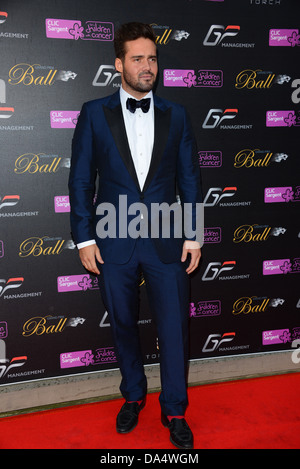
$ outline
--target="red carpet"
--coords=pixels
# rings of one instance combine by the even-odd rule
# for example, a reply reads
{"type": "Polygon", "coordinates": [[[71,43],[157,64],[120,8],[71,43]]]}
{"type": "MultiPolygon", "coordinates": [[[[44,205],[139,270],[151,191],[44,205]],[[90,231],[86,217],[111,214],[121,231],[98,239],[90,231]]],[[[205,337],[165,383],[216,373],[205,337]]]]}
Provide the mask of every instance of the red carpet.
{"type": "MultiPolygon", "coordinates": [[[[278,376],[228,382],[189,388],[189,399],[190,403],[186,416],[188,422],[194,433],[195,449],[300,449],[300,408],[299,404],[300,372],[278,376]]],[[[123,401],[119,399],[109,401],[54,409],[0,419],[0,449],[7,449],[166,449],[173,450],[173,446],[169,441],[169,432],[160,424],[160,411],[157,393],[148,395],[146,407],[140,414],[138,426],[128,435],[118,435],[115,430],[115,417],[123,401]]]]}

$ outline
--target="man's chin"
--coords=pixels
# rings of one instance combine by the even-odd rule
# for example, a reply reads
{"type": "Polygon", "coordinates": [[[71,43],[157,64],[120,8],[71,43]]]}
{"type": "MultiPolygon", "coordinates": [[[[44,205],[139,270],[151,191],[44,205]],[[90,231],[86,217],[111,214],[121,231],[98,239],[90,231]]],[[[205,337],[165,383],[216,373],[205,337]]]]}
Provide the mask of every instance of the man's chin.
{"type": "Polygon", "coordinates": [[[141,83],[137,86],[136,91],[146,92],[150,92],[153,88],[154,86],[154,82],[149,82],[147,83],[141,83]]]}

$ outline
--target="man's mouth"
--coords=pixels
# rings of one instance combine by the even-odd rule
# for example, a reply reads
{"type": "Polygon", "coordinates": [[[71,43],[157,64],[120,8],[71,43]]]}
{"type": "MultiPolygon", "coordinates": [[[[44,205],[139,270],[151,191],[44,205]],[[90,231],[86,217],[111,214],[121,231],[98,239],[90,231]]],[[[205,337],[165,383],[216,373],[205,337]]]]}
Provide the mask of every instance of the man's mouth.
{"type": "Polygon", "coordinates": [[[153,74],[141,74],[139,77],[143,79],[151,79],[153,78],[153,74]]]}

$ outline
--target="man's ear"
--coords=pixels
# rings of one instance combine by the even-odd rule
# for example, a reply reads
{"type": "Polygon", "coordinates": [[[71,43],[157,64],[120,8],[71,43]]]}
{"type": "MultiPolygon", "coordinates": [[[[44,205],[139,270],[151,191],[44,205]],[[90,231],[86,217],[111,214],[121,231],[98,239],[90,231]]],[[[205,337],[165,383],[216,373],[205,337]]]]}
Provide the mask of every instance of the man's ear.
{"type": "Polygon", "coordinates": [[[121,59],[120,58],[116,58],[115,61],[115,67],[118,72],[122,73],[123,71],[123,64],[121,59]]]}

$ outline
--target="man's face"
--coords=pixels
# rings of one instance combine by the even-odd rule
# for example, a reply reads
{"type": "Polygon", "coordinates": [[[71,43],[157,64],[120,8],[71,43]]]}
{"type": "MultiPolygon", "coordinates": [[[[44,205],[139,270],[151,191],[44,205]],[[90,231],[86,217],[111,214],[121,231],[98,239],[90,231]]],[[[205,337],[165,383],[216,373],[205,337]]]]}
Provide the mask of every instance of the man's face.
{"type": "Polygon", "coordinates": [[[122,81],[122,88],[136,98],[140,99],[153,89],[157,75],[158,70],[156,50],[156,46],[150,39],[140,38],[133,41],[128,41],[125,43],[126,51],[125,56],[123,60],[117,58],[115,62],[116,70],[121,73],[122,81]]]}

